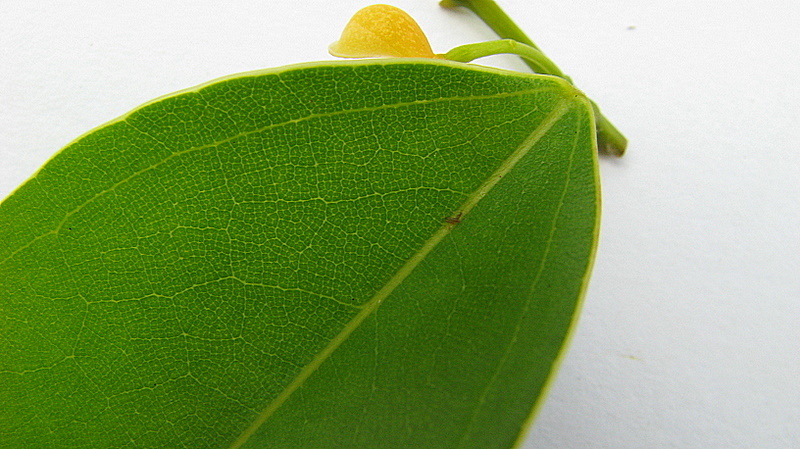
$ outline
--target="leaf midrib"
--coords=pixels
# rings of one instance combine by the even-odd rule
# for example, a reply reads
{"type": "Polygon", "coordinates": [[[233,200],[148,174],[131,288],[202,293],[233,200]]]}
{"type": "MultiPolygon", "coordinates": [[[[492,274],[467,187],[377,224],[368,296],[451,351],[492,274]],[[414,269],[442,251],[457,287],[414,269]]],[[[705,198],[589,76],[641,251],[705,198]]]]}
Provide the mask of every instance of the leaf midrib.
{"type": "MultiPolygon", "coordinates": [[[[289,398],[349,337],[413,271],[454,228],[454,224],[446,223],[441,226],[372,298],[364,304],[363,308],[351,321],[347,323],[339,334],[309,362],[275,399],[271,401],[256,419],[239,436],[229,447],[229,449],[240,449],[255,433],[289,398]]],[[[466,200],[455,213],[463,220],[478,204],[499,182],[530,150],[574,104],[563,98],[553,110],[478,188],[469,195],[466,200]]],[[[536,89],[527,92],[535,92],[543,89],[536,89]]]]}

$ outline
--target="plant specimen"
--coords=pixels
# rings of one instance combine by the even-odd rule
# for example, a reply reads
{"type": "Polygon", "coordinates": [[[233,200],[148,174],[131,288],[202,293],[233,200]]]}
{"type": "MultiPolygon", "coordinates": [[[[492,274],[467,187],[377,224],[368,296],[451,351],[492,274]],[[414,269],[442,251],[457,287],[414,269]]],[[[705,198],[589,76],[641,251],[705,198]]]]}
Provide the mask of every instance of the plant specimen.
{"type": "MultiPolygon", "coordinates": [[[[346,56],[393,56],[387,59],[308,63],[235,75],[155,100],[87,134],[67,146],[0,205],[0,446],[41,448],[507,448],[517,442],[546,386],[576,317],[588,280],[597,240],[599,208],[597,138],[605,150],[621,155],[625,141],[586,97],[531,43],[519,38],[464,46],[436,56],[414,22],[395,9],[381,6],[357,16],[331,51],[346,56]],[[465,63],[499,51],[521,55],[538,74],[511,72],[465,63]],[[380,21],[390,35],[381,39],[380,21]]],[[[463,2],[488,18],[484,10],[492,2],[463,2]]]]}

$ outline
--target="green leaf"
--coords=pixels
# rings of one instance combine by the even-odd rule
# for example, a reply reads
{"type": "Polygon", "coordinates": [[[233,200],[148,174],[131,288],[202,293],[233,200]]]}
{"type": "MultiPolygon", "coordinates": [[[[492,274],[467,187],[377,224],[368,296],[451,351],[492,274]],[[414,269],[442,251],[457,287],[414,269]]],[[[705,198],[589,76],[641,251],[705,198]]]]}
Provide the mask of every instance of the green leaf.
{"type": "Polygon", "coordinates": [[[362,62],[314,63],[238,75],[159,99],[89,133],[65,148],[0,206],[0,447],[51,448],[509,448],[518,440],[547,384],[575,318],[588,278],[596,242],[599,204],[593,115],[587,98],[561,79],[430,60],[387,60],[362,62]]]}

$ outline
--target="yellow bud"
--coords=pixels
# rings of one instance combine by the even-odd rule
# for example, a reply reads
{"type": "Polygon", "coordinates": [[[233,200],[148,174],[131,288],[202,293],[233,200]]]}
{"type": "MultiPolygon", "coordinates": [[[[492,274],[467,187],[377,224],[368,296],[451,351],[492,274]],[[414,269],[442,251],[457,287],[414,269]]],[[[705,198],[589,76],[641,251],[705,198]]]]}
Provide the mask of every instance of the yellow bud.
{"type": "Polygon", "coordinates": [[[379,57],[409,57],[436,58],[425,35],[417,23],[405,12],[393,6],[379,4],[366,7],[358,11],[350,20],[342,33],[340,40],[332,44],[329,48],[329,52],[334,56],[346,58],[379,57]]]}

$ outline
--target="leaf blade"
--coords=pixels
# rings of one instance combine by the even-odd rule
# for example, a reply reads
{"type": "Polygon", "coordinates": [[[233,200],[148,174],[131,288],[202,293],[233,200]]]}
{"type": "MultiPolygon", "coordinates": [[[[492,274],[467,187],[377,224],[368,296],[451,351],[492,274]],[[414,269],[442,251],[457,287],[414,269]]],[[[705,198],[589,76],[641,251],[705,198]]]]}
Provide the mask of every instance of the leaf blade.
{"type": "MultiPolygon", "coordinates": [[[[26,249],[28,262],[14,287],[22,288],[31,271],[49,258],[61,273],[43,281],[41,304],[51,308],[55,297],[69,304],[59,311],[75,318],[54,333],[59,343],[47,346],[49,362],[68,366],[76,389],[96,403],[84,424],[99,433],[104,428],[126,430],[106,437],[106,447],[123,447],[126,438],[156,447],[211,447],[209,435],[197,435],[207,421],[220,444],[231,441],[262,407],[257,404],[279,396],[291,379],[338,331],[379,290],[437,229],[449,229],[445,218],[464,205],[464,198],[492,174],[505,155],[482,155],[481,147],[504,148],[510,141],[523,141],[529,130],[520,131],[519,110],[528,105],[538,109],[573,94],[557,81],[540,77],[509,77],[449,63],[337,64],[292,68],[269,85],[262,105],[249,104],[246,93],[271,76],[238,77],[160,101],[152,115],[134,113],[121,122],[130,135],[105,126],[84,138],[81,155],[65,157],[67,169],[83,159],[79,178],[87,178],[93,164],[101,167],[94,175],[101,187],[121,183],[96,174],[142,173],[141,179],[123,183],[128,190],[99,197],[85,190],[85,181],[59,183],[69,193],[53,200],[53,211],[79,211],[45,223],[62,223],[26,249]],[[189,408],[199,393],[204,401],[203,420],[183,417],[187,434],[170,440],[162,420],[130,419],[140,407],[158,417],[189,408]],[[124,155],[115,171],[103,165],[103,155],[130,142],[149,151],[124,155]],[[242,135],[240,120],[253,124],[292,122],[292,134],[272,127],[269,134],[242,135]],[[307,312],[300,320],[280,308],[326,308],[324,318],[307,312]],[[197,145],[204,149],[175,157],[163,156],[178,147],[197,145]],[[273,372],[268,386],[242,376],[273,372]],[[413,99],[400,107],[375,109],[377,102],[399,104],[405,95],[413,99]],[[475,91],[483,89],[495,96],[476,106],[475,91]],[[367,88],[378,89],[389,79],[392,88],[373,96],[363,94],[367,88]],[[530,85],[550,87],[516,96],[512,93],[530,85]],[[316,128],[296,119],[312,111],[316,128]],[[159,408],[158,401],[171,397],[177,406],[159,408]],[[453,134],[453,122],[470,130],[464,135],[453,134]],[[372,127],[367,130],[351,130],[354,120],[372,127]],[[327,131],[332,128],[347,136],[346,142],[327,131]],[[449,104],[426,101],[449,95],[449,104]],[[351,110],[338,118],[331,107],[351,110]],[[215,297],[238,298],[234,305],[215,297]],[[220,425],[220,416],[236,417],[220,425]],[[511,109],[509,102],[525,97],[511,109]],[[281,191],[269,183],[281,181],[281,191]],[[324,152],[307,144],[315,141],[324,152]],[[448,132],[434,132],[445,124],[448,132]],[[350,298],[361,298],[353,308],[350,298]],[[153,192],[153,184],[166,187],[153,192]]],[[[70,171],[56,164],[39,173],[29,190],[70,171]]],[[[51,310],[27,331],[43,335],[55,312],[51,310]]],[[[462,232],[475,217],[465,216],[452,232],[462,232]]],[[[3,203],[0,219],[19,216],[3,203]]],[[[72,400],[67,411],[75,413],[85,400],[72,400]]],[[[24,376],[3,366],[2,376],[24,376]]],[[[38,360],[26,360],[37,370],[46,364],[38,360]]],[[[43,219],[25,220],[40,229],[43,219]]],[[[27,362],[21,354],[8,365],[27,362]]],[[[42,390],[42,379],[27,384],[42,390]]],[[[30,304],[18,309],[30,315],[30,304]]],[[[5,236],[24,234],[12,229],[5,236]]],[[[29,418],[42,412],[31,408],[29,418]]]]}

